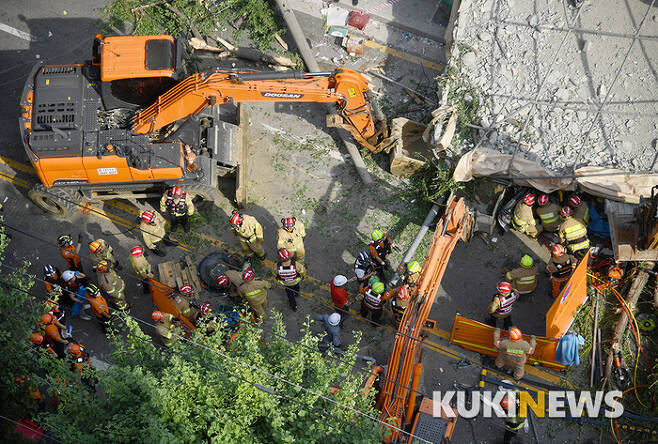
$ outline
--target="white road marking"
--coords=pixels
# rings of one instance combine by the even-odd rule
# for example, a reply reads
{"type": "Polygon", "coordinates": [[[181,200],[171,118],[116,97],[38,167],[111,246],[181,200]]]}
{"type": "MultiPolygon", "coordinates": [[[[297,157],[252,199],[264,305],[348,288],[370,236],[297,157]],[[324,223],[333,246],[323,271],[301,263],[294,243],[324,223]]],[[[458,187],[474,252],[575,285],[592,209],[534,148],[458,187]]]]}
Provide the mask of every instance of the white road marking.
{"type": "Polygon", "coordinates": [[[0,31],[3,31],[25,40],[30,41],[37,41],[36,37],[35,37],[28,33],[12,27],[8,25],[1,23],[0,24],[0,31]]]}

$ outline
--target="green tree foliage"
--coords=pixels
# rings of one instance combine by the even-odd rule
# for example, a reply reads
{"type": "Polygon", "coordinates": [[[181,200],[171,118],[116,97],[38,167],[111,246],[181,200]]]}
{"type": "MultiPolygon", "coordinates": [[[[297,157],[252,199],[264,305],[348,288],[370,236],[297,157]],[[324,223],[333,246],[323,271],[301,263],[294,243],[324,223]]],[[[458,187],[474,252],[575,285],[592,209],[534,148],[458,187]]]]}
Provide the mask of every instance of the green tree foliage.
{"type": "Polygon", "coordinates": [[[176,36],[190,33],[192,23],[202,35],[213,35],[215,28],[223,28],[228,20],[233,20],[239,17],[245,17],[244,28],[248,31],[250,39],[261,49],[267,49],[274,40],[274,33],[282,33],[275,20],[274,10],[267,0],[227,0],[223,1],[211,0],[158,0],[147,2],[140,0],[115,0],[105,9],[110,27],[123,28],[125,22],[135,22],[135,27],[133,33],[137,35],[162,34],[170,34],[176,36]],[[170,5],[183,14],[185,18],[180,17],[165,5],[170,5]]]}

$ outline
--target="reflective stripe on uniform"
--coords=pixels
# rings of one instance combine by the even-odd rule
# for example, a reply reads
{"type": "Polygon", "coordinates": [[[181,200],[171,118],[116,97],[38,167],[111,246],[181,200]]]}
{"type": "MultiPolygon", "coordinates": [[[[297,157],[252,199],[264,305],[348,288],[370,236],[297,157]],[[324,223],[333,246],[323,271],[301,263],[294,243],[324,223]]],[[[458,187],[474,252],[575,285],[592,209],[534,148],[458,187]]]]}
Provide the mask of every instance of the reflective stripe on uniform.
{"type": "Polygon", "coordinates": [[[567,241],[572,241],[578,239],[587,235],[587,229],[581,224],[574,224],[564,229],[564,233],[567,241]]]}
{"type": "Polygon", "coordinates": [[[277,266],[277,272],[279,279],[283,284],[287,286],[291,286],[295,285],[300,282],[302,278],[298,272],[296,266],[293,261],[289,267],[285,267],[282,265],[277,266]]]}
{"type": "Polygon", "coordinates": [[[496,311],[497,314],[502,315],[510,313],[513,305],[517,298],[516,292],[513,291],[507,296],[498,295],[500,305],[496,311]]]}
{"type": "Polygon", "coordinates": [[[374,293],[370,288],[364,294],[364,301],[367,306],[372,309],[378,309],[382,308],[383,304],[381,300],[383,295],[378,295],[374,293]]]}
{"type": "Polygon", "coordinates": [[[527,284],[533,284],[536,280],[535,276],[534,275],[532,276],[521,277],[519,278],[517,280],[518,283],[527,284]]]}
{"type": "Polygon", "coordinates": [[[262,290],[261,289],[257,289],[246,293],[245,296],[247,297],[254,296],[262,292],[262,290]]]}
{"type": "Polygon", "coordinates": [[[550,212],[548,213],[540,213],[538,214],[543,224],[551,225],[558,221],[558,216],[556,213],[550,212]]]}

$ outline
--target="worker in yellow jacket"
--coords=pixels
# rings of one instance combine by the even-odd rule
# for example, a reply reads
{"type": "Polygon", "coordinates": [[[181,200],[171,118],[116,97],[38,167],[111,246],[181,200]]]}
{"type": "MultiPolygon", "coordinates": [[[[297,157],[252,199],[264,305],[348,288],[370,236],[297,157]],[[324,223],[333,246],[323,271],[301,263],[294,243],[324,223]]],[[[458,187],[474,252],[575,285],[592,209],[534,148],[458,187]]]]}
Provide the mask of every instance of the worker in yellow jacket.
{"type": "Polygon", "coordinates": [[[582,222],[572,217],[573,210],[568,206],[564,206],[561,211],[564,220],[560,226],[558,232],[562,244],[566,245],[569,251],[578,257],[582,257],[589,250],[589,240],[587,236],[587,228],[582,222]]]}
{"type": "Polygon", "coordinates": [[[304,238],[306,235],[304,223],[298,221],[293,217],[288,218],[282,218],[281,221],[282,227],[278,228],[277,247],[278,250],[285,249],[290,252],[294,259],[300,262],[304,260],[305,255],[304,238]]]}
{"type": "Polygon", "coordinates": [[[261,224],[253,217],[234,210],[230,219],[231,228],[233,232],[239,239],[245,256],[249,257],[255,255],[260,259],[264,259],[266,255],[262,245],[263,241],[263,230],[261,224]]]}
{"type": "Polygon", "coordinates": [[[533,211],[533,206],[535,202],[535,195],[531,193],[527,193],[522,200],[519,201],[515,207],[512,220],[512,225],[514,229],[529,236],[534,239],[542,232],[543,226],[534,218],[533,211]]]}
{"type": "Polygon", "coordinates": [[[556,204],[550,201],[548,194],[541,194],[538,199],[538,208],[536,209],[536,213],[540,220],[544,231],[553,232],[557,231],[561,223],[560,212],[560,207],[556,204]]]}

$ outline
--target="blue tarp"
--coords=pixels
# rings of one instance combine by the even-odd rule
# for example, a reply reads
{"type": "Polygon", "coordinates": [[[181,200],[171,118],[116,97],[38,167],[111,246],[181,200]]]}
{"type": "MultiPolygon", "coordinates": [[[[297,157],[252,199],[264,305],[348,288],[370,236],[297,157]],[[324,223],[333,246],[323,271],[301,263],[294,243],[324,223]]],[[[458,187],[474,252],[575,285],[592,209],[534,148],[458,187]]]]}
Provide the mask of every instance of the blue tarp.
{"type": "Polygon", "coordinates": [[[581,346],[585,343],[583,336],[573,333],[565,335],[559,340],[556,351],[556,361],[562,364],[570,366],[575,364],[577,367],[580,363],[579,352],[579,346],[581,346]]]}

